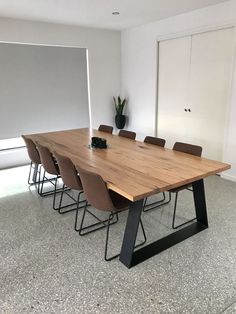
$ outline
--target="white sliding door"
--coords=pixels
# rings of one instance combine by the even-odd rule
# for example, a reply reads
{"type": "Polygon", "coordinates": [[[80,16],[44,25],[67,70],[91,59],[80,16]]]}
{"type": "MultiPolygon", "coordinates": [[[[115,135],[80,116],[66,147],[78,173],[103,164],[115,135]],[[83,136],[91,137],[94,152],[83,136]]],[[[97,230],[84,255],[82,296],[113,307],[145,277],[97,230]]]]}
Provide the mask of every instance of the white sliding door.
{"type": "Polygon", "coordinates": [[[169,147],[172,147],[175,140],[180,140],[188,136],[187,130],[188,129],[181,127],[187,123],[187,118],[184,109],[188,101],[188,85],[189,75],[190,53],[191,37],[183,37],[183,38],[164,41],[159,44],[159,75],[158,98],[158,106],[157,110],[158,118],[158,123],[157,127],[158,131],[158,136],[165,138],[169,147]]]}
{"type": "Polygon", "coordinates": [[[218,160],[222,160],[223,154],[223,144],[225,132],[227,105],[229,98],[230,79],[231,75],[233,60],[233,35],[234,29],[227,29],[204,33],[192,37],[191,77],[189,83],[190,94],[189,105],[192,111],[189,117],[192,126],[190,132],[193,143],[198,143],[204,148],[203,152],[205,157],[218,160]]]}
{"type": "Polygon", "coordinates": [[[158,136],[166,138],[168,147],[172,147],[175,141],[180,141],[200,145],[203,147],[203,156],[213,159],[222,160],[223,141],[225,132],[226,115],[233,58],[233,41],[234,28],[229,28],[166,41],[160,42],[159,47],[159,74],[158,97],[158,111],[157,122],[158,136]]]}

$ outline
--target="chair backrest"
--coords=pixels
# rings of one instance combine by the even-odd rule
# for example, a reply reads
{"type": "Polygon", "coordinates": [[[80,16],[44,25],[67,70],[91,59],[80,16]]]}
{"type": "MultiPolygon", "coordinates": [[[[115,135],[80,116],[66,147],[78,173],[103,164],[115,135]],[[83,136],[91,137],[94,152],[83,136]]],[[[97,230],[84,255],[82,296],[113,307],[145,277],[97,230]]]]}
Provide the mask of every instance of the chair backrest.
{"type": "Polygon", "coordinates": [[[81,168],[78,168],[83,188],[86,198],[89,203],[90,204],[97,209],[104,211],[110,211],[115,209],[110,196],[109,192],[105,183],[101,176],[95,173],[88,171],[85,170],[81,168]]]}
{"type": "Polygon", "coordinates": [[[135,140],[136,136],[136,133],[131,131],[124,130],[120,130],[118,135],[124,137],[134,140],[135,140]]]}
{"type": "Polygon", "coordinates": [[[164,147],[166,142],[166,140],[163,140],[165,139],[150,136],[146,136],[144,140],[145,143],[156,145],[162,147],[164,147]]]}
{"type": "Polygon", "coordinates": [[[98,129],[100,131],[106,132],[112,134],[113,130],[113,127],[112,126],[104,125],[101,124],[98,129]]]}
{"type": "Polygon", "coordinates": [[[32,140],[28,138],[23,135],[22,134],[22,138],[23,138],[26,145],[27,150],[28,154],[29,157],[32,162],[36,164],[41,164],[40,156],[35,144],[32,140]]]}
{"type": "Polygon", "coordinates": [[[76,190],[82,190],[82,184],[80,178],[76,169],[74,165],[70,159],[68,157],[64,156],[61,155],[56,152],[54,152],[54,154],[58,163],[60,174],[64,184],[69,188],[76,190]]]}
{"type": "Polygon", "coordinates": [[[39,144],[40,143],[36,143],[37,147],[40,157],[42,164],[44,168],[49,174],[58,175],[59,175],[59,169],[52,154],[48,148],[39,144]]]}
{"type": "Polygon", "coordinates": [[[180,142],[176,142],[173,147],[173,151],[174,150],[190,154],[196,156],[201,157],[202,151],[202,147],[195,145],[180,142]]]}

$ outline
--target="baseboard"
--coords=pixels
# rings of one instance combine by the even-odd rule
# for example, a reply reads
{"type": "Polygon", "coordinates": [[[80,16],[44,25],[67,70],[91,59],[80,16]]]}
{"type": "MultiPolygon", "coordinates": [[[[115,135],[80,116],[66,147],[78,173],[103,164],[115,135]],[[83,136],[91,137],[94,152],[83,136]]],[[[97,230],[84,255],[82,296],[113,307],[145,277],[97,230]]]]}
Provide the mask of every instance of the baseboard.
{"type": "Polygon", "coordinates": [[[224,179],[231,181],[236,182],[236,177],[229,174],[221,174],[221,177],[224,179]]]}

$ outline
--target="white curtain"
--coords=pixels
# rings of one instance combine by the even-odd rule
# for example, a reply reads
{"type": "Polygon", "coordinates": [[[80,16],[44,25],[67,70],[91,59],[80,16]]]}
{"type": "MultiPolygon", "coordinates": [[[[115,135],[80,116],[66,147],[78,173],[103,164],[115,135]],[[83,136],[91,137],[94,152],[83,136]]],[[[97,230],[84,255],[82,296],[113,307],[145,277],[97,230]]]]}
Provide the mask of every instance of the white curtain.
{"type": "Polygon", "coordinates": [[[0,43],[0,139],[16,138],[23,134],[85,127],[89,127],[88,89],[87,84],[87,74],[86,49],[82,48],[58,47],[16,44],[0,43]]]}

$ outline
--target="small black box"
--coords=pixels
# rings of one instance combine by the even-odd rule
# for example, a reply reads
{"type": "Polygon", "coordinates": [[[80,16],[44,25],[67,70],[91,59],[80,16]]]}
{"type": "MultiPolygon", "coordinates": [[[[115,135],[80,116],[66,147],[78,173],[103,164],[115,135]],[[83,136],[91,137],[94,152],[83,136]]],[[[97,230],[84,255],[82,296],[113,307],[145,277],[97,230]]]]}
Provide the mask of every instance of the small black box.
{"type": "Polygon", "coordinates": [[[106,139],[97,137],[92,137],[91,140],[91,146],[95,148],[99,148],[103,149],[107,148],[107,144],[106,139]]]}

